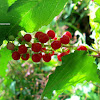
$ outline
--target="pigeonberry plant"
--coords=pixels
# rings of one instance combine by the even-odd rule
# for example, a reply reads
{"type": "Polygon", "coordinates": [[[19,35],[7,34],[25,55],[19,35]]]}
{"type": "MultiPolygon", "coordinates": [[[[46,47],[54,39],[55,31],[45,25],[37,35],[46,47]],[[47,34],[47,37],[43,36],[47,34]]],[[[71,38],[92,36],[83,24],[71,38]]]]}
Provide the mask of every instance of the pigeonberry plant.
{"type": "MultiPolygon", "coordinates": [[[[72,0],[68,1],[64,0],[35,0],[37,1],[31,0],[33,1],[27,0],[1,0],[0,3],[0,46],[0,67],[1,65],[0,77],[1,77],[5,78],[4,83],[7,83],[6,73],[7,71],[7,65],[10,60],[12,60],[18,62],[32,61],[33,64],[42,66],[42,64],[46,64],[48,65],[53,59],[58,63],[55,63],[56,67],[52,73],[50,73],[49,78],[40,98],[38,99],[44,100],[45,98],[48,100],[48,99],[52,99],[52,95],[56,96],[56,92],[58,97],[65,89],[68,90],[72,87],[70,86],[74,86],[78,83],[81,83],[85,81],[95,83],[95,82],[99,84],[100,82],[100,28],[100,15],[99,17],[100,9],[100,2],[97,0],[90,0],[85,2],[88,4],[88,7],[83,10],[87,10],[91,11],[87,14],[89,17],[90,22],[91,30],[88,30],[91,35],[89,36],[93,41],[89,45],[86,40],[87,40],[87,34],[82,31],[78,30],[78,26],[79,27],[83,26],[76,23],[77,27],[74,26],[69,23],[67,23],[68,26],[63,28],[64,31],[59,32],[57,28],[55,30],[54,28],[57,27],[57,22],[53,28],[48,28],[45,32],[44,32],[46,25],[50,24],[50,23],[53,19],[57,21],[59,19],[58,17],[63,13],[61,12],[66,5],[70,2],[71,2],[71,6],[72,8],[68,10],[68,16],[64,16],[65,19],[67,19],[73,8],[78,12],[76,5],[81,5],[82,0],[72,0]],[[76,32],[72,32],[67,29],[70,27],[76,30],[74,31],[76,32]],[[93,16],[94,12],[95,10],[95,16],[93,16]],[[61,13],[59,16],[60,11],[61,13]]],[[[30,68],[29,68],[25,77],[29,77],[27,76],[30,75],[30,68]]],[[[12,86],[17,83],[12,83],[11,87],[12,86]]],[[[33,69],[33,72],[35,76],[36,74],[33,69]]],[[[81,18],[84,14],[78,19],[80,20],[81,18]]],[[[22,100],[22,98],[20,94],[19,92],[19,94],[22,100]]],[[[15,72],[19,75],[20,73],[15,72]]],[[[14,93],[16,92],[13,88],[14,93]]],[[[28,93],[30,93],[28,90],[27,88],[28,93]]],[[[34,82],[33,80],[30,82],[34,82]]],[[[25,79],[24,82],[26,82],[25,79]]],[[[29,99],[24,99],[27,100],[29,99]]]]}

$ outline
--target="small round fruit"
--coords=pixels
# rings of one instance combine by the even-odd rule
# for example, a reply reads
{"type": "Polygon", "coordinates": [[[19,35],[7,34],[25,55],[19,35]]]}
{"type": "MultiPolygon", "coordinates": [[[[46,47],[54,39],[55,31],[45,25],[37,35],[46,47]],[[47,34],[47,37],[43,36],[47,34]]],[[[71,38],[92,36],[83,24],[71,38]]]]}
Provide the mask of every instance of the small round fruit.
{"type": "Polygon", "coordinates": [[[15,50],[12,54],[12,58],[15,60],[19,60],[20,58],[20,54],[16,51],[15,50]]]}
{"type": "Polygon", "coordinates": [[[40,33],[38,40],[39,38],[39,42],[44,43],[45,43],[49,40],[49,36],[47,34],[43,33],[41,35],[40,33]]]}
{"type": "Polygon", "coordinates": [[[56,40],[51,43],[51,47],[55,50],[60,48],[61,46],[61,42],[58,40],[56,40]]]}
{"type": "Polygon", "coordinates": [[[16,38],[12,35],[11,35],[7,38],[11,41],[14,41],[15,39],[16,38]]]}
{"type": "Polygon", "coordinates": [[[21,60],[28,60],[30,55],[28,54],[30,53],[25,53],[27,54],[22,54],[21,58],[23,59],[21,60]]]}
{"type": "Polygon", "coordinates": [[[20,54],[24,54],[27,53],[27,47],[24,45],[20,45],[18,51],[20,54]]]}
{"type": "Polygon", "coordinates": [[[78,46],[77,50],[80,51],[80,50],[87,51],[87,48],[85,46],[79,45],[81,46],[78,46]]]}
{"type": "Polygon", "coordinates": [[[42,32],[38,32],[34,35],[36,36],[34,37],[38,39],[40,34],[44,33],[42,32]]]}
{"type": "Polygon", "coordinates": [[[41,55],[39,54],[33,54],[32,56],[32,60],[35,62],[40,62],[41,58],[41,55]]]}
{"type": "Polygon", "coordinates": [[[49,54],[45,54],[43,55],[43,59],[45,62],[49,62],[51,59],[51,57],[50,52],[49,54]]]}
{"type": "Polygon", "coordinates": [[[47,33],[50,38],[53,39],[55,36],[55,32],[53,30],[49,30],[47,33]]]}
{"type": "Polygon", "coordinates": [[[68,48],[67,51],[64,52],[67,54],[71,53],[70,52],[70,50],[68,48]]]}
{"type": "Polygon", "coordinates": [[[7,42],[7,49],[12,50],[14,50],[14,46],[15,47],[13,43],[9,42],[8,44],[7,42]]]}
{"type": "Polygon", "coordinates": [[[52,38],[55,40],[57,40],[57,37],[52,38]]]}
{"type": "Polygon", "coordinates": [[[69,36],[65,35],[63,35],[60,39],[61,43],[63,44],[67,44],[71,41],[70,40],[69,36]]]}
{"type": "Polygon", "coordinates": [[[67,51],[66,52],[62,52],[62,53],[57,55],[58,60],[61,61],[63,61],[60,59],[64,56],[69,54],[67,51]]]}
{"type": "Polygon", "coordinates": [[[61,54],[59,54],[57,55],[58,61],[62,61],[61,58],[61,54]]]}
{"type": "Polygon", "coordinates": [[[21,43],[25,40],[23,36],[22,36],[18,38],[18,42],[21,43]]]}
{"type": "Polygon", "coordinates": [[[61,54],[61,58],[62,57],[66,55],[68,55],[68,53],[66,52],[62,52],[61,54]]]}
{"type": "Polygon", "coordinates": [[[32,38],[33,37],[29,34],[25,34],[24,37],[24,39],[28,42],[30,42],[32,38]]]}
{"type": "Polygon", "coordinates": [[[33,43],[32,46],[32,51],[37,52],[41,51],[42,47],[40,43],[33,43]]]}
{"type": "Polygon", "coordinates": [[[70,40],[72,37],[72,36],[70,32],[68,31],[64,33],[66,34],[63,34],[69,36],[70,40]]]}

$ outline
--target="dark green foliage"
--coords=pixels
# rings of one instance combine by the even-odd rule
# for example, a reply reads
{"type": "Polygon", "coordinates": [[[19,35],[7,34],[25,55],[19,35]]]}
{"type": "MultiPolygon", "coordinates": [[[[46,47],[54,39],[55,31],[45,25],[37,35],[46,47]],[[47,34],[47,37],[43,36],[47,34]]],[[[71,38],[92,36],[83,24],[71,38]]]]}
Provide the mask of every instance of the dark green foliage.
{"type": "Polygon", "coordinates": [[[59,91],[60,90],[65,88],[65,87],[69,88],[72,85],[76,85],[76,84],[84,81],[85,80],[87,81],[100,82],[100,80],[97,74],[97,66],[92,62],[94,62],[94,58],[92,57],[87,56],[86,52],[80,51],[75,51],[77,52],[64,56],[62,59],[62,65],[57,67],[55,71],[51,76],[50,74],[49,80],[46,86],[42,95],[42,97],[46,96],[47,97],[50,99],[52,95],[53,90],[59,91]]]}

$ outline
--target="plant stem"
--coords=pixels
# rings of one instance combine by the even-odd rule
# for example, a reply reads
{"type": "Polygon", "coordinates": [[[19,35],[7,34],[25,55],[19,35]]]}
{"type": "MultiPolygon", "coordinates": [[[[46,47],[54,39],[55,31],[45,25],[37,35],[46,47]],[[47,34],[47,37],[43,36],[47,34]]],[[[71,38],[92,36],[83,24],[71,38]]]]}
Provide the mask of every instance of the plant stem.
{"type": "MultiPolygon", "coordinates": [[[[100,100],[100,84],[98,84],[98,94],[99,100],[100,100]]],[[[100,62],[100,58],[98,58],[98,64],[100,62]]]]}

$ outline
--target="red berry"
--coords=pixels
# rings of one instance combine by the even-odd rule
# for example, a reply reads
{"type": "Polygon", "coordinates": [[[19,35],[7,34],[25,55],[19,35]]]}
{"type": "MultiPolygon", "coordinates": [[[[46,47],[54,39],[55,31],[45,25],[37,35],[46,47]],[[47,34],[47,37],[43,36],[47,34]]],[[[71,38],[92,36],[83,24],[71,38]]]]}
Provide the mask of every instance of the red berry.
{"type": "Polygon", "coordinates": [[[22,36],[18,38],[18,40],[20,43],[25,40],[23,36],[22,36]]]}
{"type": "Polygon", "coordinates": [[[66,52],[62,52],[61,54],[61,58],[62,57],[66,55],[68,55],[68,53],[66,52]]]}
{"type": "Polygon", "coordinates": [[[70,40],[69,36],[65,35],[63,35],[60,39],[61,43],[64,44],[68,44],[70,40]]]}
{"type": "Polygon", "coordinates": [[[87,48],[85,46],[79,45],[81,46],[78,46],[77,50],[80,51],[80,50],[87,51],[87,48]]]}
{"type": "Polygon", "coordinates": [[[55,32],[53,30],[49,30],[47,33],[50,38],[53,39],[55,36],[55,32]]]}
{"type": "Polygon", "coordinates": [[[71,40],[72,36],[70,32],[68,30],[64,35],[70,36],[69,37],[71,40]]]}
{"type": "Polygon", "coordinates": [[[24,45],[20,45],[18,51],[20,54],[24,54],[27,53],[27,47],[24,45]]]}
{"type": "Polygon", "coordinates": [[[32,51],[37,52],[41,51],[42,47],[40,43],[33,43],[32,46],[32,51]]]}
{"type": "Polygon", "coordinates": [[[29,53],[25,54],[24,54],[21,56],[22,60],[28,60],[30,55],[29,54],[29,53]]]}
{"type": "Polygon", "coordinates": [[[57,57],[59,61],[63,61],[61,59],[61,54],[58,54],[57,57]]]}
{"type": "Polygon", "coordinates": [[[57,55],[58,60],[61,61],[63,61],[60,59],[64,56],[69,54],[67,51],[66,52],[62,52],[62,53],[57,55]]]}
{"type": "Polygon", "coordinates": [[[70,52],[69,48],[66,52],[65,50],[66,54],[67,54],[71,53],[70,52]]]}
{"type": "Polygon", "coordinates": [[[41,58],[41,55],[39,54],[33,54],[32,56],[32,60],[35,62],[40,62],[41,58]]]}
{"type": "Polygon", "coordinates": [[[51,47],[55,50],[60,48],[61,46],[61,42],[58,40],[56,40],[51,43],[51,47]]]}
{"type": "Polygon", "coordinates": [[[15,50],[12,54],[12,58],[15,60],[19,60],[20,58],[20,54],[16,51],[15,50]]]}
{"type": "Polygon", "coordinates": [[[29,34],[25,34],[24,37],[24,39],[28,42],[30,42],[32,38],[33,37],[29,34]]]}
{"type": "Polygon", "coordinates": [[[38,39],[40,34],[44,33],[42,32],[38,32],[34,35],[36,36],[34,37],[38,39]]]}
{"type": "Polygon", "coordinates": [[[45,43],[49,40],[49,36],[47,34],[43,33],[41,35],[40,33],[38,40],[39,38],[39,42],[44,43],[45,43]]]}
{"type": "Polygon", "coordinates": [[[57,40],[57,37],[54,37],[54,40],[57,40]]]}
{"type": "Polygon", "coordinates": [[[7,42],[7,49],[12,50],[14,50],[14,46],[15,47],[13,43],[9,42],[8,44],[7,42]]]}
{"type": "Polygon", "coordinates": [[[45,54],[43,55],[43,59],[45,62],[49,62],[51,59],[51,57],[50,52],[49,54],[45,54]]]}

